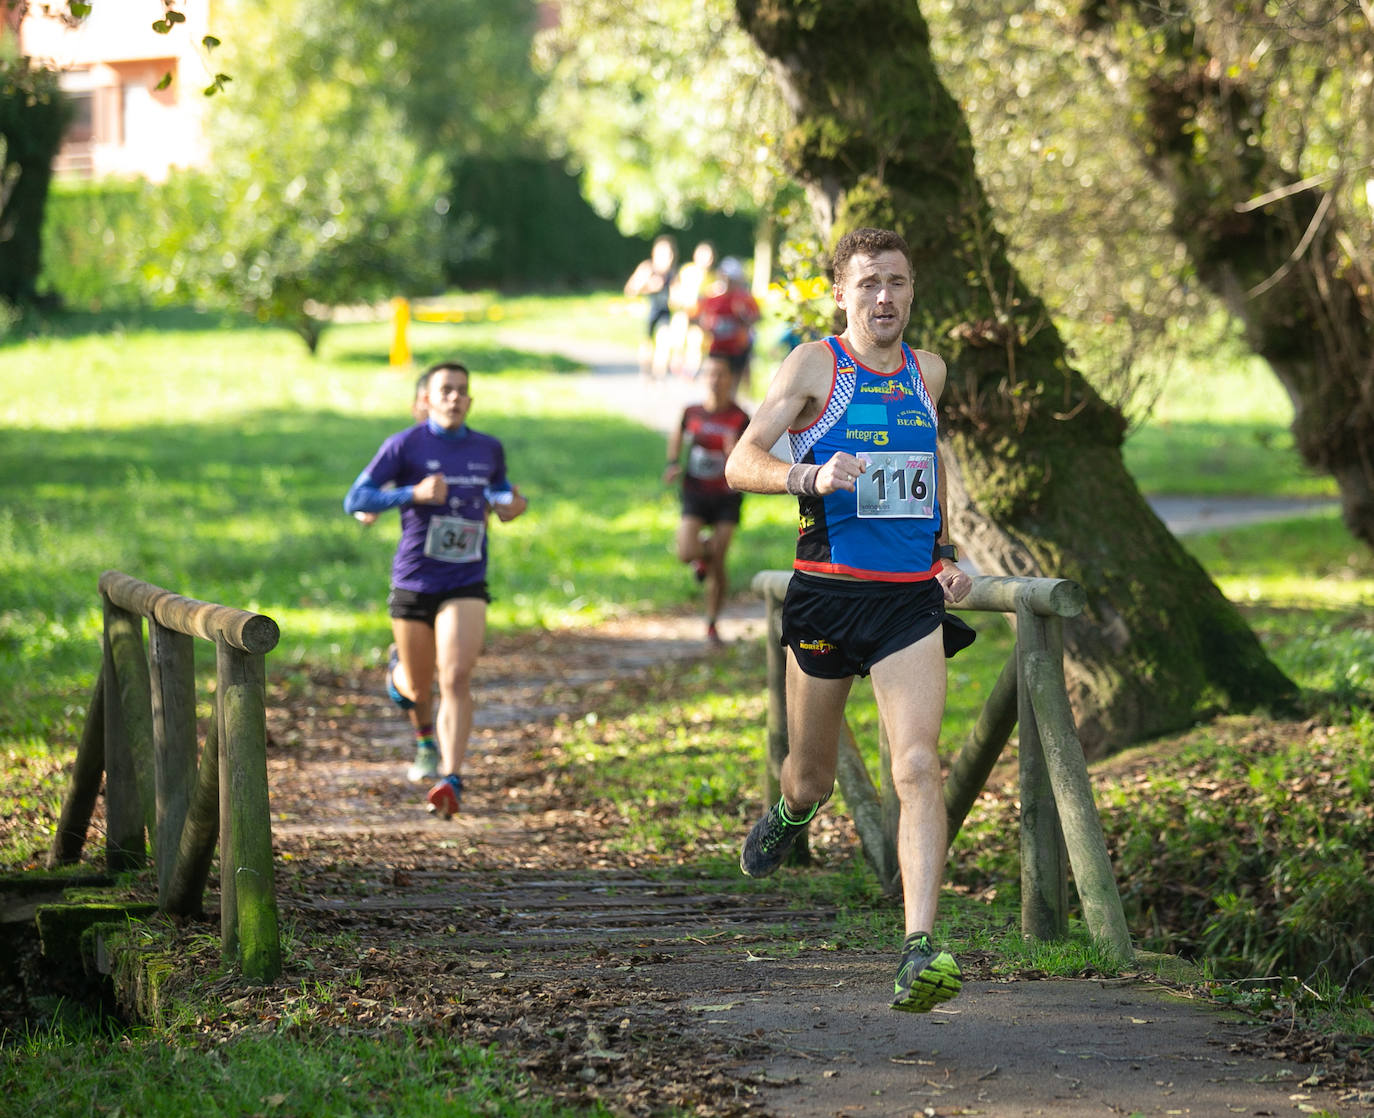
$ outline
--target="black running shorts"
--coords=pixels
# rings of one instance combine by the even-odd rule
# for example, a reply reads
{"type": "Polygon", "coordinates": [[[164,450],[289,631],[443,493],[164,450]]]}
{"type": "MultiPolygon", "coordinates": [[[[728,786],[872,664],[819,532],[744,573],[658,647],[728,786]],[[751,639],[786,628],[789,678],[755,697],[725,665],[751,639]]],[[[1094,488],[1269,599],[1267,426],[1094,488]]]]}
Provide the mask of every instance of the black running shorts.
{"type": "Polygon", "coordinates": [[[700,519],[705,524],[727,523],[738,524],[740,520],[743,496],[740,492],[710,493],[693,492],[684,488],[681,497],[682,516],[700,519]]]}
{"type": "Polygon", "coordinates": [[[491,601],[485,580],[477,583],[441,592],[419,592],[392,587],[388,596],[389,616],[393,618],[419,621],[433,627],[437,613],[444,603],[451,600],[476,598],[486,602],[491,601]]]}
{"type": "Polygon", "coordinates": [[[814,677],[839,679],[856,675],[866,676],[877,661],[917,642],[943,626],[946,657],[970,645],[977,634],[960,619],[946,612],[942,587],[936,579],[905,583],[840,580],[794,572],[783,603],[781,643],[792,650],[803,672],[814,677]]]}

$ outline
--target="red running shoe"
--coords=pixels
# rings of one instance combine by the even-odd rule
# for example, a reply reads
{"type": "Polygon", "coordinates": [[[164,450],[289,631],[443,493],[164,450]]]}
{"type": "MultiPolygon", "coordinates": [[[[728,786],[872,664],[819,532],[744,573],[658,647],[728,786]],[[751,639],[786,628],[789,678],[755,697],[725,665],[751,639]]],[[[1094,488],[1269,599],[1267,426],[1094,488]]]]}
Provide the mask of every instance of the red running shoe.
{"type": "Polygon", "coordinates": [[[427,796],[427,810],[445,820],[449,819],[459,811],[462,786],[461,778],[455,775],[451,775],[442,779],[433,786],[427,796]]]}

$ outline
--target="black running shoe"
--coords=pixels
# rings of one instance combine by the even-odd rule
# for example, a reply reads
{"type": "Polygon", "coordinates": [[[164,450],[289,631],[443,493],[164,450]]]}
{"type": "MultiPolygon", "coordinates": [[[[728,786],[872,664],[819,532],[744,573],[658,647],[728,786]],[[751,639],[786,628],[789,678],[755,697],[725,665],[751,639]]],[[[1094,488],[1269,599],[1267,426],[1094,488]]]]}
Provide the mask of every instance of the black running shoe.
{"type": "Polygon", "coordinates": [[[770,875],[779,867],[824,800],[814,805],[803,821],[795,821],[785,815],[785,801],[780,799],[751,829],[745,840],[740,857],[740,868],[745,875],[758,878],[770,875]]]}
{"type": "Polygon", "coordinates": [[[904,943],[902,961],[895,980],[892,1008],[906,1012],[922,1013],[930,1011],[933,1007],[958,995],[962,985],[962,973],[954,957],[947,952],[935,950],[926,933],[913,933],[904,943]]]}

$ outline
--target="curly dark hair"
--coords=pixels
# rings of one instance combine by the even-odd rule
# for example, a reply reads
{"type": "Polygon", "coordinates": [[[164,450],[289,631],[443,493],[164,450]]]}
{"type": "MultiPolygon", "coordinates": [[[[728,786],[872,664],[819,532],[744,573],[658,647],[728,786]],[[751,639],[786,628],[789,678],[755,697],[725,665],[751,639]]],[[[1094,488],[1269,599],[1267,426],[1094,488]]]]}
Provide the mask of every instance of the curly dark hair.
{"type": "Polygon", "coordinates": [[[851,230],[837,243],[832,256],[832,282],[839,283],[851,258],[856,254],[873,255],[881,252],[900,251],[911,267],[911,255],[908,245],[899,234],[890,230],[864,227],[851,230]]]}

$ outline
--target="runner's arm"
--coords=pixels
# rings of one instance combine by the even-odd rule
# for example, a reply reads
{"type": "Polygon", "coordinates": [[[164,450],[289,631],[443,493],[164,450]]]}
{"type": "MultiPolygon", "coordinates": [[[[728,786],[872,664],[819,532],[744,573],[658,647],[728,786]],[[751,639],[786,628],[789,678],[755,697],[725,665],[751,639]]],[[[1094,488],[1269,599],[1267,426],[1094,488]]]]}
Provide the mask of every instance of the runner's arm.
{"type": "MultiPolygon", "coordinates": [[[[726,481],[736,491],[768,494],[788,492],[787,481],[794,464],[773,454],[771,449],[789,429],[816,421],[834,384],[834,356],[825,342],[811,342],[793,348],[774,377],[763,400],[726,462],[726,481]]],[[[807,468],[815,475],[816,493],[824,494],[842,489],[854,491],[853,478],[864,470],[856,457],[839,451],[826,464],[807,468]]]]}
{"type": "Polygon", "coordinates": [[[394,488],[385,489],[378,485],[367,471],[363,471],[353,483],[344,499],[344,510],[351,514],[362,512],[378,513],[388,509],[400,507],[412,503],[414,491],[414,486],[398,486],[394,488]]]}

